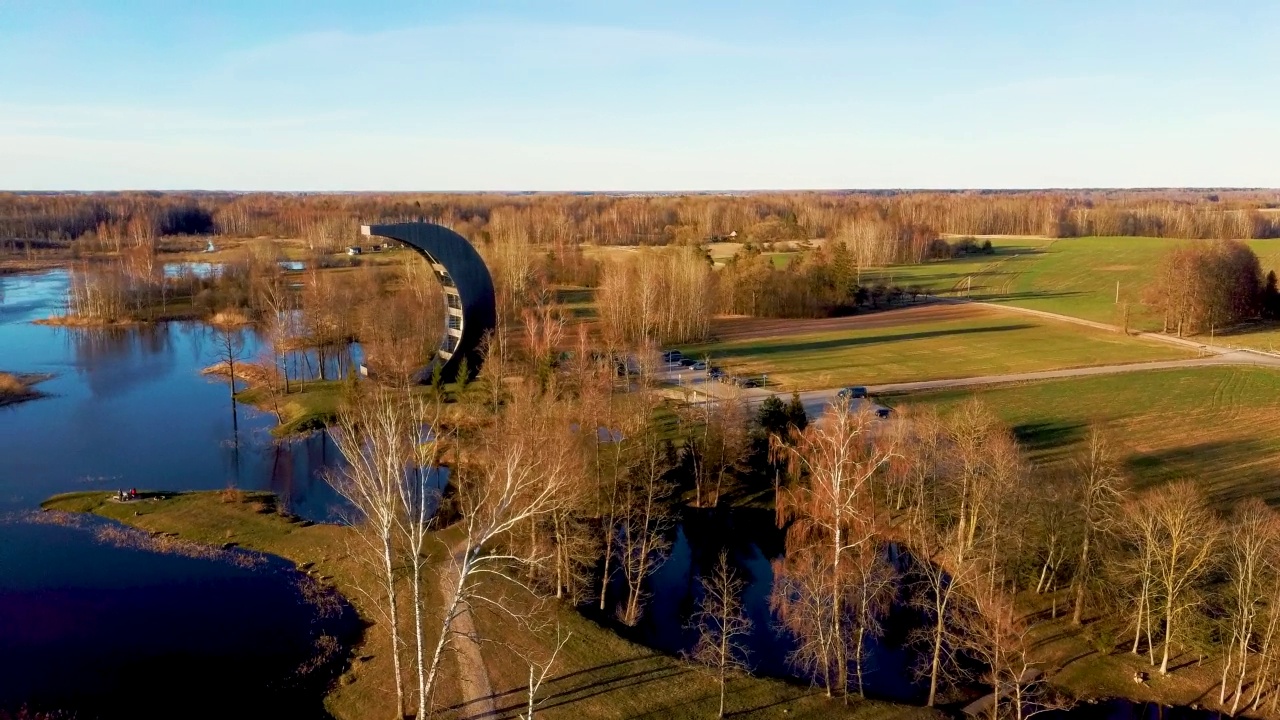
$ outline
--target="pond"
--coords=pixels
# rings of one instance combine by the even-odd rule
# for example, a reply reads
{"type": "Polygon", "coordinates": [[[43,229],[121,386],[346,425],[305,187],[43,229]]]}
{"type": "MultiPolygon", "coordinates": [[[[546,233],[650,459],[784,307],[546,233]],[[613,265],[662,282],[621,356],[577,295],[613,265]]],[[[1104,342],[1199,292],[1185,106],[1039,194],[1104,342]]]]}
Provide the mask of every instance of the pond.
{"type": "MultiPolygon", "coordinates": [[[[776,527],[774,512],[748,508],[714,511],[687,510],[670,535],[670,550],[666,558],[648,579],[643,614],[635,627],[626,627],[611,613],[601,613],[593,603],[582,612],[628,638],[665,653],[683,657],[695,647],[698,638],[691,622],[701,597],[700,577],[714,567],[720,552],[726,550],[737,575],[745,584],[741,601],[752,628],[742,643],[748,650],[747,665],[753,674],[786,679],[807,684],[814,679],[797,671],[787,657],[795,649],[795,640],[785,631],[770,604],[774,576],[772,562],[785,553],[784,532],[776,527]]],[[[911,558],[895,546],[885,548],[891,562],[903,574],[897,598],[882,621],[882,635],[867,642],[863,667],[866,696],[922,706],[927,698],[927,679],[920,677],[922,647],[912,642],[911,631],[928,619],[910,604],[911,558]]],[[[1042,713],[1035,717],[1057,720],[1219,720],[1219,712],[1113,699],[1097,702],[1082,702],[1067,710],[1042,713]]],[[[945,709],[959,716],[961,707],[989,692],[989,687],[975,682],[958,689],[945,709]]],[[[611,604],[624,600],[627,589],[619,576],[610,585],[611,604]]],[[[981,667],[973,663],[967,669],[972,677],[981,677],[981,667]]]]}
{"type": "MultiPolygon", "coordinates": [[[[38,700],[44,706],[101,710],[104,717],[126,707],[130,717],[147,716],[147,697],[223,698],[230,705],[256,701],[268,685],[286,695],[297,666],[313,654],[318,638],[350,635],[350,608],[332,618],[320,617],[299,592],[298,576],[280,563],[246,569],[224,561],[174,556],[98,543],[94,529],[33,522],[32,511],[51,494],[79,490],[153,489],[194,490],[234,487],[277,491],[290,511],[314,520],[332,519],[340,503],[320,473],[340,455],[325,434],[281,445],[270,441],[273,418],[241,405],[239,443],[234,440],[227,383],[199,373],[218,358],[211,334],[198,323],[171,323],[121,330],[82,330],[35,325],[30,322],[62,311],[69,277],[61,271],[0,277],[0,370],[54,375],[38,387],[51,396],[0,409],[0,684],[0,709],[38,700]]],[[[309,702],[293,703],[302,718],[316,714],[322,692],[308,686],[309,702]]],[[[256,353],[257,340],[246,330],[246,353],[256,353]]]]}
{"type": "MultiPolygon", "coordinates": [[[[700,576],[714,566],[721,551],[726,550],[737,574],[745,585],[742,597],[743,607],[752,625],[744,643],[748,650],[747,663],[754,674],[809,682],[810,677],[798,675],[788,658],[796,643],[782,627],[770,605],[774,577],[772,562],[784,554],[784,532],[776,527],[773,511],[740,508],[729,511],[689,511],[671,533],[671,549],[666,559],[649,578],[646,590],[650,593],[637,626],[630,629],[593,610],[586,611],[632,639],[659,650],[679,656],[691,651],[698,639],[690,623],[701,597],[700,576]]],[[[867,696],[921,705],[927,696],[927,683],[917,677],[918,651],[907,643],[907,634],[921,617],[907,604],[905,591],[882,623],[886,632],[879,638],[868,638],[863,667],[867,696]]],[[[627,589],[618,576],[610,587],[611,598],[623,598],[627,589]]]]}

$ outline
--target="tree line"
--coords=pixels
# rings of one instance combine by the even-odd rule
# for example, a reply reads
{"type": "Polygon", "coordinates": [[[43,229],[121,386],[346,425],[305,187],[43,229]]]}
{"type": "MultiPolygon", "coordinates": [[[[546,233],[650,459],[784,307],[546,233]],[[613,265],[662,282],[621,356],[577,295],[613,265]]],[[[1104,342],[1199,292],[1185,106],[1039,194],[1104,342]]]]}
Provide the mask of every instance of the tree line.
{"type": "Polygon", "coordinates": [[[809,192],[721,194],[496,194],[362,193],[334,194],[286,193],[0,193],[0,239],[82,241],[90,246],[111,248],[139,234],[301,238],[331,248],[358,241],[358,223],[424,219],[446,223],[479,245],[515,232],[540,245],[685,244],[729,236],[760,243],[818,238],[868,239],[876,247],[893,237],[918,253],[929,233],[1072,236],[1111,235],[1186,238],[1280,238],[1280,197],[1273,191],[1095,190],[1087,191],[979,191],[809,192]]]}
{"type": "Polygon", "coordinates": [[[1280,317],[1280,293],[1275,272],[1270,270],[1264,277],[1257,254],[1245,243],[1235,240],[1181,243],[1166,251],[1157,265],[1154,278],[1143,293],[1146,304],[1161,315],[1165,332],[1176,331],[1178,335],[1212,333],[1242,321],[1262,317],[1270,319],[1280,317]]]}

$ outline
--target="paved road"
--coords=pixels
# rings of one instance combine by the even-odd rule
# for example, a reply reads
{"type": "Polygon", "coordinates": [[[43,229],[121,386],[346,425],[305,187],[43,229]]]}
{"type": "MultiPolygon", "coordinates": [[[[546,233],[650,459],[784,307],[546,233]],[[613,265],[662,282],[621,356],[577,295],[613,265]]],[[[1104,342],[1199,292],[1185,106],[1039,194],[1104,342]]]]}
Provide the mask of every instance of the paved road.
{"type": "MultiPolygon", "coordinates": [[[[1203,356],[1179,360],[1103,365],[1032,372],[894,383],[866,386],[870,394],[887,394],[1016,383],[1052,379],[1219,365],[1247,365],[1280,367],[1280,355],[1253,350],[1230,348],[1162,334],[1142,332],[1133,335],[1142,339],[1173,344],[1199,352],[1203,356]]],[[[696,402],[731,397],[735,390],[707,378],[706,373],[672,365],[665,378],[677,385],[667,393],[672,397],[696,402]]],[[[993,303],[976,303],[996,310],[1028,315],[1115,332],[1123,332],[1120,327],[1047,312],[993,303]]],[[[800,392],[800,397],[809,414],[816,416],[837,399],[839,388],[800,392]]],[[[735,391],[750,405],[757,404],[776,392],[767,388],[749,388],[735,391]]],[[[960,303],[974,302],[964,299],[936,298],[939,302],[960,303]]]]}

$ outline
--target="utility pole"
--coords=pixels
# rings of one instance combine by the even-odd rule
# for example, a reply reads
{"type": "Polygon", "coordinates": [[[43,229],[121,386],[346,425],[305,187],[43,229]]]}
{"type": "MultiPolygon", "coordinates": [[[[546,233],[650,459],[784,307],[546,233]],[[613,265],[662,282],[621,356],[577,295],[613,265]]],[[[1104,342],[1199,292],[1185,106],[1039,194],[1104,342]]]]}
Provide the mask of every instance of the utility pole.
{"type": "Polygon", "coordinates": [[[1120,300],[1120,282],[1121,281],[1117,280],[1115,290],[1115,304],[1119,304],[1120,300]]]}
{"type": "Polygon", "coordinates": [[[966,277],[966,298],[970,297],[971,291],[972,279],[972,275],[966,277]]]}

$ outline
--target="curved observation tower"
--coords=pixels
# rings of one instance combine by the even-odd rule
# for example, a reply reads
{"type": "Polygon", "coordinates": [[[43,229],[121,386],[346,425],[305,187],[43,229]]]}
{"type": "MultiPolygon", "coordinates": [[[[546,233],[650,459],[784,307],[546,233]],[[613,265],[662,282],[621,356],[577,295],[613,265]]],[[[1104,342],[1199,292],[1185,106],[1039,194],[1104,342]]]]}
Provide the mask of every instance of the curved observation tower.
{"type": "Polygon", "coordinates": [[[437,224],[422,222],[363,225],[360,230],[364,236],[389,238],[411,247],[429,263],[443,289],[445,297],[445,333],[435,362],[442,363],[441,376],[446,383],[455,380],[461,363],[466,360],[468,375],[473,377],[479,371],[483,358],[479,349],[486,335],[496,327],[496,301],[492,280],[484,261],[469,242],[456,232],[437,224]]]}

